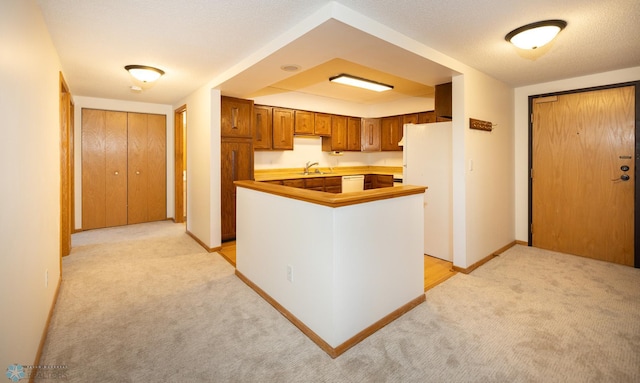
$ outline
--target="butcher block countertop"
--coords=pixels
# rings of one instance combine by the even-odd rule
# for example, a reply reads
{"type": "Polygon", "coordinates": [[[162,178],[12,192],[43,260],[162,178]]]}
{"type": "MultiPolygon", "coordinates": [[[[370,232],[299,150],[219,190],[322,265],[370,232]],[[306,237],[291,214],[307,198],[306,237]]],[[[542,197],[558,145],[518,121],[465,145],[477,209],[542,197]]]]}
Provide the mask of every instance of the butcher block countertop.
{"type": "Polygon", "coordinates": [[[303,174],[303,167],[297,168],[273,169],[262,169],[254,171],[254,177],[255,181],[268,181],[288,179],[324,177],[342,176],[364,174],[379,174],[402,175],[403,171],[402,167],[380,166],[364,166],[328,168],[324,167],[319,168],[314,166],[310,170],[308,175],[303,174]],[[316,173],[317,168],[319,172],[316,173]]]}
{"type": "Polygon", "coordinates": [[[387,199],[395,198],[424,193],[427,188],[423,186],[401,186],[381,188],[345,193],[330,193],[305,189],[276,185],[264,182],[252,181],[235,181],[235,186],[259,191],[284,197],[335,208],[387,199]]]}

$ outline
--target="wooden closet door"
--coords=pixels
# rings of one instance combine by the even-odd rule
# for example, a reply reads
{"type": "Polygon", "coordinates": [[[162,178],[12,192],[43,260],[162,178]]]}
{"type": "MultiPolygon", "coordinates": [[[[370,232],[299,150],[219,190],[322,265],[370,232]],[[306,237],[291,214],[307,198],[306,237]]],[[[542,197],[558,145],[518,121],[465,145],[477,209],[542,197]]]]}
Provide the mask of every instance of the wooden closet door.
{"type": "Polygon", "coordinates": [[[106,158],[105,154],[106,142],[105,144],[106,126],[105,111],[88,109],[82,109],[82,132],[81,136],[82,148],[82,228],[86,230],[105,227],[106,223],[105,188],[106,179],[105,176],[105,164],[106,158]]]}
{"type": "Polygon", "coordinates": [[[134,113],[128,113],[128,223],[132,224],[166,219],[166,116],[161,115],[134,113]]]}
{"type": "Polygon", "coordinates": [[[148,114],[147,145],[147,197],[148,221],[152,221],[163,220],[167,218],[166,209],[166,115],[148,114]]]}
{"type": "Polygon", "coordinates": [[[127,113],[121,112],[105,111],[105,178],[105,227],[127,225],[127,176],[128,172],[127,165],[127,113]]]}
{"type": "Polygon", "coordinates": [[[148,161],[147,148],[148,126],[148,115],[139,113],[128,113],[128,224],[140,223],[148,221],[147,197],[148,172],[147,165],[148,161]]]}

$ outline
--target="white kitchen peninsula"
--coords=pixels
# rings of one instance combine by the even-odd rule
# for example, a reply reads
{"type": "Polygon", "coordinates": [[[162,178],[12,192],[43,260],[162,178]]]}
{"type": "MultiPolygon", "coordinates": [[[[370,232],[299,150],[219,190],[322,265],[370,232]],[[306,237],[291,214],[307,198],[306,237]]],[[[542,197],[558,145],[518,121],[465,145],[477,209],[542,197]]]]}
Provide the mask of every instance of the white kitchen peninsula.
{"type": "Polygon", "coordinates": [[[424,301],[423,208],[423,194],[426,187],[402,186],[335,194],[251,181],[237,181],[237,201],[236,274],[270,303],[327,353],[334,358],[390,322],[424,301]]]}

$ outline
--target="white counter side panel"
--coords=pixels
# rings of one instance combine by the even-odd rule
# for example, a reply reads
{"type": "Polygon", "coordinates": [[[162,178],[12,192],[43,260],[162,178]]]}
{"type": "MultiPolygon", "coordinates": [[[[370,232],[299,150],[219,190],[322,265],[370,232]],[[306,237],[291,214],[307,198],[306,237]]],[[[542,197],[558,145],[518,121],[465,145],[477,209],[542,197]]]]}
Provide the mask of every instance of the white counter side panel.
{"type": "Polygon", "coordinates": [[[384,200],[335,209],[334,234],[335,273],[334,288],[334,321],[337,331],[337,344],[342,343],[390,313],[424,293],[424,259],[423,250],[424,226],[423,194],[384,200]]]}
{"type": "Polygon", "coordinates": [[[263,290],[300,320],[328,343],[335,345],[332,312],[333,271],[332,236],[333,209],[327,207],[239,187],[237,191],[237,270],[263,290]],[[287,266],[292,268],[292,282],[287,279],[287,266]]]}

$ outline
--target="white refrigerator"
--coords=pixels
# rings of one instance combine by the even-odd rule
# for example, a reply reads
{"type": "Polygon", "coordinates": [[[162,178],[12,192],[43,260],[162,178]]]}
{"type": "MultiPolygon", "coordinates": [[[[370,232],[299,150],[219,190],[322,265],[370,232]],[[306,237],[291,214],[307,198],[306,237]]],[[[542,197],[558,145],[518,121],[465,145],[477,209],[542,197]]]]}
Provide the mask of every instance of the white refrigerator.
{"type": "Polygon", "coordinates": [[[418,124],[404,124],[403,173],[403,184],[424,186],[428,187],[424,195],[424,254],[449,261],[453,261],[452,218],[452,122],[441,122],[440,123],[418,124]]]}

